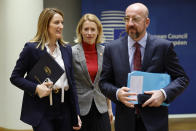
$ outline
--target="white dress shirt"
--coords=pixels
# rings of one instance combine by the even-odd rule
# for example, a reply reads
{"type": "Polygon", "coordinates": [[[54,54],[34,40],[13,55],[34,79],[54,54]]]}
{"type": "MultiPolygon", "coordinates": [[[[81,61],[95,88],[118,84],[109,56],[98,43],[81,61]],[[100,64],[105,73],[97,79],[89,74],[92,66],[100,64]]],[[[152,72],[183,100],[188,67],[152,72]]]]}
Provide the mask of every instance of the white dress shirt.
{"type": "Polygon", "coordinates": [[[54,51],[52,53],[48,46],[48,43],[45,44],[45,46],[47,50],[47,51],[55,60],[64,70],[64,71],[65,71],[62,75],[56,82],[53,86],[53,89],[57,89],[55,88],[59,89],[60,87],[62,92],[61,97],[61,102],[64,102],[64,89],[66,92],[69,88],[68,80],[66,75],[66,71],[65,70],[66,70],[64,64],[64,60],[63,62],[62,56],[58,42],[56,42],[56,47],[54,51]]]}

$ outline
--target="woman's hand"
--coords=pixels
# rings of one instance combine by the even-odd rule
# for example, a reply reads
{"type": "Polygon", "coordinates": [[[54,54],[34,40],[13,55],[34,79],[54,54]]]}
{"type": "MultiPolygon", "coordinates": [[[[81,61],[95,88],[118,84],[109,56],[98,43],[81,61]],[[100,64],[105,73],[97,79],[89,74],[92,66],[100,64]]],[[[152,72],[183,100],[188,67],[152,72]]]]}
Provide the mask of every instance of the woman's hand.
{"type": "Polygon", "coordinates": [[[42,98],[48,96],[52,90],[53,89],[48,87],[50,87],[54,84],[51,82],[45,82],[40,85],[37,85],[36,90],[36,95],[37,93],[39,97],[42,98]]]}
{"type": "Polygon", "coordinates": [[[111,125],[113,121],[113,116],[112,107],[111,100],[107,98],[108,112],[110,123],[111,125]]]}
{"type": "Polygon", "coordinates": [[[80,118],[78,114],[78,125],[77,126],[73,126],[73,129],[76,130],[80,130],[80,129],[82,125],[81,119],[80,118]]]}
{"type": "Polygon", "coordinates": [[[112,124],[113,120],[113,114],[112,109],[108,109],[109,118],[110,120],[110,124],[112,124]]]}

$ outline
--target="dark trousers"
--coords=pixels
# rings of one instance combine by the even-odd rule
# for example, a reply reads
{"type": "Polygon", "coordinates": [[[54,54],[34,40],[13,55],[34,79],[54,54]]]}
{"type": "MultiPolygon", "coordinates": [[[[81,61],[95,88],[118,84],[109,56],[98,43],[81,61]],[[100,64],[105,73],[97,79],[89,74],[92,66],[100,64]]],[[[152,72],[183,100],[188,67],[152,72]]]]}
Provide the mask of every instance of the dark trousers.
{"type": "Polygon", "coordinates": [[[47,105],[47,110],[46,110],[44,115],[38,126],[34,127],[33,128],[34,131],[72,131],[71,114],[70,105],[68,101],[68,98],[66,98],[68,94],[67,95],[65,91],[65,99],[64,103],[61,103],[61,93],[55,94],[54,92],[53,95],[53,104],[51,107],[49,104],[49,99],[50,98],[46,99],[46,103],[42,103],[47,105]]]}
{"type": "Polygon", "coordinates": [[[37,127],[33,127],[33,130],[36,131],[72,131],[72,129],[69,122],[71,121],[66,121],[66,120],[61,118],[49,119],[46,117],[44,117],[41,121],[39,125],[37,127]]]}
{"type": "Polygon", "coordinates": [[[147,131],[142,120],[140,115],[139,114],[135,114],[135,127],[136,127],[135,131],[147,131]]]}
{"type": "Polygon", "coordinates": [[[111,131],[111,127],[109,117],[108,112],[102,114],[98,112],[100,111],[97,110],[97,108],[95,104],[93,100],[91,108],[89,112],[86,116],[80,116],[80,117],[82,121],[82,127],[80,131],[111,131]]]}

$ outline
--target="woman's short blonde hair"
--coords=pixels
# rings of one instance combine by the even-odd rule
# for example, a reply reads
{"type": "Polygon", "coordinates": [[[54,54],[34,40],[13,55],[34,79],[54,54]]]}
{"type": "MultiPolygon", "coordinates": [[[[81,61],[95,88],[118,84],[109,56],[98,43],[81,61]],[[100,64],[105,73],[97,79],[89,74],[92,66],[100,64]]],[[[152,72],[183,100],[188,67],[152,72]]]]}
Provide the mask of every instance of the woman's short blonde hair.
{"type": "Polygon", "coordinates": [[[88,21],[96,23],[98,31],[98,35],[96,40],[95,43],[102,43],[104,42],[103,35],[103,30],[102,25],[100,21],[97,16],[96,16],[93,14],[88,13],[84,15],[83,16],[80,20],[77,26],[76,31],[76,39],[74,41],[77,43],[82,43],[82,36],[81,32],[83,24],[85,21],[88,21]]]}
{"type": "MultiPolygon", "coordinates": [[[[44,49],[44,44],[49,41],[49,37],[48,30],[49,24],[51,20],[55,14],[60,14],[64,19],[64,16],[62,12],[63,11],[58,10],[60,9],[54,8],[45,8],[41,13],[38,20],[37,31],[36,35],[35,36],[30,42],[39,42],[38,46],[37,47],[41,46],[42,49],[44,49]]],[[[60,38],[59,41],[62,45],[66,44],[66,42],[62,39],[64,38],[60,38]]]]}

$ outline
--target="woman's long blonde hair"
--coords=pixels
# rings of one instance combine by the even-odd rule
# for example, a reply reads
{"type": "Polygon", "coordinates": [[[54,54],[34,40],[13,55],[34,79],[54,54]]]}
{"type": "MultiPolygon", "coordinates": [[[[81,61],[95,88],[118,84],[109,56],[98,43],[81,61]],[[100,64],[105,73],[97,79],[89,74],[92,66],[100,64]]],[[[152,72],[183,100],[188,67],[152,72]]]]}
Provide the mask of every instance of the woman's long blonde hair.
{"type": "MultiPolygon", "coordinates": [[[[57,13],[60,14],[64,19],[64,15],[63,14],[59,9],[55,8],[45,8],[41,13],[39,17],[37,28],[37,32],[35,36],[32,40],[29,41],[32,42],[38,42],[39,44],[38,43],[37,48],[41,46],[42,51],[44,48],[44,44],[49,41],[49,37],[48,30],[49,24],[53,16],[57,13]]],[[[62,45],[65,45],[67,42],[64,41],[63,38],[60,38],[59,41],[62,45]]]]}
{"type": "Polygon", "coordinates": [[[82,17],[78,23],[76,30],[76,39],[73,41],[77,43],[82,43],[82,36],[81,32],[83,24],[85,21],[88,21],[96,23],[98,30],[98,35],[96,40],[95,43],[102,43],[104,42],[103,35],[103,30],[102,25],[99,19],[93,14],[88,13],[86,14],[82,17]]]}

